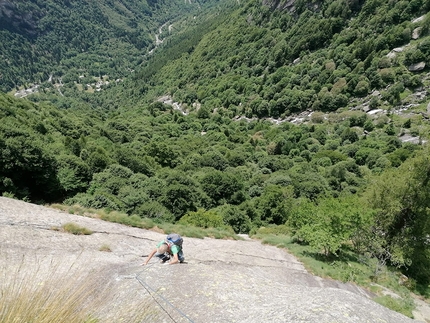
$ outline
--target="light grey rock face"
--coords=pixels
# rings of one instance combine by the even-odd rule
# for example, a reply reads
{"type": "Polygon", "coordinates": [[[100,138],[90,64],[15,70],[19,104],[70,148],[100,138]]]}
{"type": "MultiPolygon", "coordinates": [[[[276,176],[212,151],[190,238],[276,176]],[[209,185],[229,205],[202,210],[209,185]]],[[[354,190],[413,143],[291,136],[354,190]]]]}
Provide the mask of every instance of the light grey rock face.
{"type": "Polygon", "coordinates": [[[412,23],[417,23],[423,21],[425,19],[425,15],[421,16],[413,20],[412,23]]]}
{"type": "Polygon", "coordinates": [[[420,144],[421,142],[421,141],[420,137],[415,137],[407,134],[400,137],[399,138],[401,141],[405,143],[406,141],[407,143],[420,144]]]}
{"type": "Polygon", "coordinates": [[[429,104],[427,106],[427,114],[430,118],[430,101],[429,104]]]}
{"type": "Polygon", "coordinates": [[[102,322],[116,322],[111,319],[121,306],[133,308],[135,302],[147,298],[155,310],[159,310],[159,317],[152,322],[171,322],[172,318],[177,322],[241,322],[245,323],[278,322],[360,323],[365,322],[407,323],[417,322],[372,301],[369,293],[354,285],[320,278],[309,274],[298,260],[284,250],[249,239],[237,241],[228,240],[184,238],[185,264],[171,265],[160,264],[153,259],[148,266],[141,266],[144,260],[142,254],[148,254],[158,241],[164,238],[164,234],[71,214],[11,199],[0,197],[0,230],[2,266],[19,267],[23,270],[33,270],[35,262],[39,262],[39,271],[44,269],[40,262],[61,261],[61,265],[89,271],[101,268],[99,279],[112,284],[112,292],[116,293],[115,299],[104,307],[104,312],[98,314],[102,322]],[[53,230],[70,221],[93,231],[92,235],[78,236],[53,230]],[[111,252],[100,251],[102,245],[109,245],[111,252]],[[30,266],[23,265],[23,257],[30,260],[30,266]],[[148,295],[151,291],[153,298],[148,295]]]}
{"type": "Polygon", "coordinates": [[[282,1],[276,0],[278,1],[268,0],[263,0],[262,3],[263,5],[271,7],[274,9],[287,10],[290,12],[294,12],[295,10],[295,4],[296,0],[290,0],[282,1]]]}
{"type": "Polygon", "coordinates": [[[0,0],[0,26],[4,28],[11,29],[19,33],[23,33],[34,36],[37,32],[37,25],[32,13],[31,12],[25,13],[20,12],[14,2],[15,1],[4,0],[0,0]]]}
{"type": "Polygon", "coordinates": [[[412,33],[412,39],[416,40],[417,39],[420,37],[420,32],[421,34],[422,27],[418,27],[414,29],[412,33]]]}
{"type": "Polygon", "coordinates": [[[409,71],[414,72],[420,71],[424,69],[426,65],[426,63],[424,62],[420,62],[409,66],[408,69],[409,71]]]}
{"type": "Polygon", "coordinates": [[[396,56],[396,52],[392,51],[390,52],[389,52],[386,56],[391,59],[395,58],[396,56]]]}
{"type": "Polygon", "coordinates": [[[301,61],[301,59],[300,58],[296,58],[295,60],[294,58],[293,64],[295,65],[300,63],[301,61]]]}

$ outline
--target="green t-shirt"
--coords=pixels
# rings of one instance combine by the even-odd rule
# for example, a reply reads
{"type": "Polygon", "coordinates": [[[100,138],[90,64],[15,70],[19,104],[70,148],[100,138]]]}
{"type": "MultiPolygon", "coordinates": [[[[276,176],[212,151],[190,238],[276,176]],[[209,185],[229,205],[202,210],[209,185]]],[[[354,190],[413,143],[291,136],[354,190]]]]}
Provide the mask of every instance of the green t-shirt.
{"type": "MultiPolygon", "coordinates": [[[[172,245],[168,250],[167,252],[174,255],[174,254],[178,254],[181,249],[180,247],[176,245],[172,245]]],[[[161,245],[167,243],[163,240],[158,243],[156,247],[159,248],[161,245]]]]}

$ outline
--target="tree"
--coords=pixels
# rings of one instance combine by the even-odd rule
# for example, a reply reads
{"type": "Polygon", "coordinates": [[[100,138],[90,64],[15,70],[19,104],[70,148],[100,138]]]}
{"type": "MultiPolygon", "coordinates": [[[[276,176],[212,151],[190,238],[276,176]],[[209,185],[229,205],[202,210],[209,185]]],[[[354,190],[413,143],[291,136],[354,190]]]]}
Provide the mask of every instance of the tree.
{"type": "Polygon", "coordinates": [[[130,169],[135,173],[142,173],[150,176],[154,175],[156,170],[160,167],[155,160],[155,158],[147,155],[141,156],[140,157],[141,153],[136,151],[135,149],[128,148],[121,146],[116,148],[114,153],[114,157],[119,164],[130,169]]]}
{"type": "Polygon", "coordinates": [[[362,97],[366,96],[368,93],[370,89],[370,85],[368,81],[366,80],[362,80],[358,82],[354,90],[354,93],[359,96],[362,97]]]}
{"type": "Polygon", "coordinates": [[[154,221],[167,222],[173,222],[175,219],[173,215],[171,213],[167,208],[157,201],[152,200],[150,201],[140,205],[134,210],[135,214],[136,214],[143,218],[150,218],[156,220],[154,221]]]}
{"type": "Polygon", "coordinates": [[[215,211],[209,210],[207,211],[203,209],[199,209],[194,212],[188,212],[179,220],[178,224],[192,225],[197,227],[208,228],[221,228],[225,226],[224,224],[223,217],[215,211]]]}
{"type": "Polygon", "coordinates": [[[251,226],[251,220],[244,210],[242,210],[237,206],[232,205],[228,204],[224,204],[214,209],[217,213],[221,215],[224,223],[229,226],[232,227],[235,233],[249,233],[251,226]]]}
{"type": "Polygon", "coordinates": [[[264,188],[262,195],[256,199],[255,205],[260,216],[262,223],[269,224],[284,224],[287,220],[290,211],[293,195],[292,188],[290,187],[284,188],[277,185],[269,185],[264,188]]]}
{"type": "Polygon", "coordinates": [[[408,160],[401,165],[398,170],[390,169],[377,178],[367,192],[367,200],[369,205],[376,210],[373,232],[381,241],[382,252],[377,256],[382,257],[387,255],[391,264],[404,267],[408,274],[424,284],[428,284],[430,279],[430,264],[428,246],[428,239],[430,232],[430,162],[428,150],[420,153],[414,158],[408,160]]]}
{"type": "Polygon", "coordinates": [[[98,148],[97,150],[91,153],[86,161],[90,167],[92,173],[95,173],[103,171],[111,162],[111,161],[106,152],[103,148],[98,148]]]}
{"type": "Polygon", "coordinates": [[[183,215],[190,211],[197,211],[197,206],[195,200],[194,193],[191,187],[179,184],[173,184],[168,186],[164,189],[163,193],[159,200],[175,217],[175,220],[179,220],[183,215]]]}
{"type": "Polygon", "coordinates": [[[362,232],[366,230],[372,218],[372,213],[362,207],[362,203],[356,195],[343,198],[321,198],[313,202],[305,199],[301,199],[298,207],[292,210],[288,223],[292,228],[297,238],[304,240],[327,256],[338,253],[342,246],[353,240],[354,246],[358,249],[362,242],[360,239],[362,232]]]}
{"type": "Polygon", "coordinates": [[[3,125],[0,129],[0,193],[7,192],[14,194],[17,198],[26,198],[32,201],[38,201],[42,200],[52,202],[60,197],[61,186],[57,178],[57,162],[42,142],[25,130],[3,125]]]}
{"type": "Polygon", "coordinates": [[[58,164],[58,171],[57,176],[62,189],[65,193],[66,196],[72,196],[80,192],[84,192],[89,186],[91,179],[91,172],[89,166],[81,159],[73,155],[62,155],[57,158],[58,164]]]}
{"type": "Polygon", "coordinates": [[[243,184],[235,174],[231,173],[222,172],[217,170],[207,172],[200,180],[202,187],[203,191],[212,199],[215,205],[224,204],[222,203],[231,201],[235,193],[243,189],[243,184]]]}
{"type": "Polygon", "coordinates": [[[175,166],[177,162],[178,154],[169,144],[161,140],[152,140],[150,144],[146,146],[146,153],[151,157],[155,158],[156,162],[160,164],[161,166],[166,167],[166,166],[173,167],[175,166]]]}
{"type": "Polygon", "coordinates": [[[414,50],[407,51],[405,55],[405,58],[404,63],[406,66],[407,67],[414,64],[421,62],[426,60],[426,58],[422,51],[419,49],[412,49],[414,50]]]}
{"type": "Polygon", "coordinates": [[[300,167],[294,167],[288,172],[292,180],[292,184],[294,188],[294,193],[296,197],[305,197],[315,201],[319,196],[323,196],[329,192],[329,186],[327,180],[319,173],[312,169],[307,166],[302,166],[300,167]]]}
{"type": "Polygon", "coordinates": [[[228,159],[217,150],[213,150],[206,153],[201,156],[200,162],[202,166],[211,167],[212,167],[218,170],[224,170],[228,165],[228,159]]]}
{"type": "Polygon", "coordinates": [[[143,189],[137,189],[129,185],[125,185],[120,188],[117,195],[120,200],[122,201],[123,205],[122,210],[129,215],[137,214],[140,215],[143,213],[141,207],[151,201],[149,197],[143,189]]]}
{"type": "Polygon", "coordinates": [[[359,138],[357,134],[353,129],[349,128],[345,128],[341,135],[342,142],[349,141],[350,143],[354,143],[354,142],[358,141],[359,138]]]}
{"type": "MultiPolygon", "coordinates": [[[[343,161],[347,160],[347,156],[346,156],[340,152],[335,150],[319,150],[313,157],[313,159],[315,159],[327,157],[331,159],[332,164],[335,164],[341,161],[343,161]]],[[[350,132],[346,131],[345,133],[348,135],[351,134],[352,137],[353,135],[354,131],[350,132]]],[[[347,140],[350,137],[346,137],[347,140]]]]}

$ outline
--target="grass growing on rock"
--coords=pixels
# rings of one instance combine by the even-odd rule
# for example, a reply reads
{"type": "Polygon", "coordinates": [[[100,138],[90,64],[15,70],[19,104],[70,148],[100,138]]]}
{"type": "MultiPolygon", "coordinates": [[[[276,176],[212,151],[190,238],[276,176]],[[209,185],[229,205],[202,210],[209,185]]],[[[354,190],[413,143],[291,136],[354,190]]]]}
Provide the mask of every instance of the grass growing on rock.
{"type": "Polygon", "coordinates": [[[128,317],[130,322],[139,322],[151,319],[156,319],[157,314],[149,305],[148,300],[143,300],[141,305],[131,310],[120,304],[113,314],[104,315],[111,310],[105,306],[108,300],[115,300],[115,295],[112,294],[110,280],[100,272],[87,270],[66,259],[49,259],[45,257],[39,259],[33,255],[18,256],[23,258],[18,260],[16,255],[7,255],[1,254],[1,258],[5,260],[0,267],[0,322],[5,323],[35,322],[40,323],[62,322],[77,323],[119,322],[123,317],[128,317]]]}
{"type": "Polygon", "coordinates": [[[389,295],[385,295],[383,296],[379,296],[374,299],[376,302],[380,304],[397,312],[401,313],[406,316],[413,318],[412,311],[414,308],[414,304],[412,300],[406,301],[402,298],[395,298],[389,295]]]}
{"type": "Polygon", "coordinates": [[[66,232],[76,235],[90,235],[93,233],[90,229],[83,227],[71,222],[70,222],[62,225],[62,229],[66,232]]]}
{"type": "Polygon", "coordinates": [[[145,229],[151,229],[168,234],[169,233],[175,232],[183,236],[203,239],[204,237],[208,237],[218,239],[232,239],[237,240],[242,239],[236,235],[232,228],[228,227],[216,228],[202,228],[189,225],[174,224],[170,223],[157,222],[152,219],[146,218],[142,218],[137,215],[129,215],[117,211],[99,210],[82,207],[78,205],[74,205],[70,206],[58,204],[53,204],[51,207],[73,214],[101,219],[105,221],[123,224],[124,225],[145,229]]]}
{"type": "Polygon", "coordinates": [[[263,243],[272,245],[286,249],[300,260],[308,271],[317,276],[325,278],[329,278],[345,282],[352,282],[371,291],[377,295],[375,301],[386,307],[403,314],[409,317],[413,317],[412,311],[415,307],[408,288],[400,283],[400,276],[398,272],[391,270],[386,266],[382,266],[374,259],[359,256],[348,250],[344,250],[337,256],[326,257],[317,250],[306,244],[298,243],[290,233],[287,226],[271,226],[258,229],[252,237],[258,239],[263,243]],[[393,298],[383,292],[389,290],[399,297],[393,298]]]}
{"type": "MultiPolygon", "coordinates": [[[[289,227],[284,225],[275,225],[252,230],[250,235],[264,243],[287,249],[300,260],[309,272],[320,277],[333,279],[345,282],[351,282],[368,289],[379,297],[374,300],[391,309],[412,318],[413,303],[411,299],[410,292],[406,286],[399,283],[399,275],[396,271],[392,271],[387,267],[381,266],[374,259],[361,257],[348,250],[344,250],[337,256],[326,257],[308,245],[299,243],[291,234],[289,227]],[[393,300],[383,293],[388,288],[400,297],[393,300]]],[[[140,228],[149,229],[166,234],[174,232],[178,233],[185,237],[200,238],[209,237],[217,239],[233,239],[238,240],[242,238],[234,233],[233,229],[228,227],[216,228],[203,228],[187,225],[157,222],[152,219],[142,218],[136,215],[130,216],[126,214],[114,211],[87,209],[77,206],[52,205],[54,207],[70,213],[102,219],[103,220],[140,228]]]]}
{"type": "Polygon", "coordinates": [[[112,252],[112,250],[109,245],[105,244],[103,244],[99,249],[99,251],[108,252],[112,252]]]}

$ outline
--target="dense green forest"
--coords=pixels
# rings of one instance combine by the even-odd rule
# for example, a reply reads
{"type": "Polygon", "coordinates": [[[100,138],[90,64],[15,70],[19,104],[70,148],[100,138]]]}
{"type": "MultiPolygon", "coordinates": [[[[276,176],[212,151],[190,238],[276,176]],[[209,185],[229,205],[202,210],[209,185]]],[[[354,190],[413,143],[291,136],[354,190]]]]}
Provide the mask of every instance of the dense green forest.
{"type": "MultiPolygon", "coordinates": [[[[53,50],[22,67],[36,70],[12,70],[1,66],[4,88],[15,87],[31,75],[50,74],[40,66],[52,60],[52,68],[67,74],[60,93],[50,84],[44,84],[40,92],[19,100],[5,94],[0,94],[0,193],[38,203],[57,202],[120,211],[157,221],[180,223],[206,227],[228,226],[238,233],[251,233],[263,226],[285,225],[299,242],[318,247],[325,256],[338,255],[346,250],[398,267],[420,284],[428,285],[430,277],[430,192],[428,101],[430,50],[430,1],[335,0],[325,1],[266,2],[250,1],[237,3],[202,3],[196,12],[168,16],[176,29],[151,56],[134,55],[140,46],[151,49],[154,42],[143,32],[140,42],[130,40],[133,30],[141,28],[153,32],[166,21],[159,15],[146,25],[146,20],[168,8],[159,3],[156,11],[138,1],[130,1],[129,11],[136,12],[133,25],[111,35],[102,27],[88,27],[101,33],[88,38],[78,29],[75,34],[49,33],[51,39],[0,26],[2,35],[16,42],[19,37],[28,37],[14,50],[42,50],[46,45],[53,50]],[[121,76],[124,80],[94,92],[79,86],[79,73],[84,70],[92,77],[109,72],[92,70],[89,65],[101,67],[96,56],[106,50],[108,42],[95,42],[96,37],[109,38],[119,60],[126,60],[135,73],[121,76]],[[87,42],[92,54],[88,56],[81,49],[87,42]],[[424,62],[424,67],[417,70],[410,66],[424,62]]],[[[82,0],[91,17],[102,7],[82,0]]],[[[66,7],[83,19],[71,1],[66,7]]],[[[48,2],[47,9],[61,8],[55,2],[48,2]]],[[[105,13],[111,20],[118,16],[112,12],[105,13]]],[[[23,3],[19,10],[29,10],[23,3]]]]}
{"type": "MultiPolygon", "coordinates": [[[[137,80],[143,80],[140,91],[145,92],[149,80],[157,85],[159,93],[169,92],[180,102],[191,104],[197,100],[210,110],[222,106],[239,115],[262,117],[284,117],[310,108],[322,111],[332,111],[349,106],[351,99],[365,97],[372,91],[382,91],[380,99],[394,106],[399,103],[400,95],[405,89],[413,90],[422,85],[422,77],[408,70],[409,65],[420,62],[430,63],[429,40],[421,38],[406,48],[404,54],[391,58],[386,55],[393,49],[410,43],[413,30],[418,27],[423,35],[429,29],[430,19],[428,14],[425,19],[414,23],[414,19],[428,12],[430,5],[429,1],[362,1],[338,1],[313,1],[317,9],[311,10],[310,1],[295,1],[296,8],[293,14],[266,6],[260,6],[258,1],[252,1],[231,15],[229,22],[206,34],[204,38],[190,55],[184,54],[181,59],[168,62],[156,76],[148,80],[147,70],[151,68],[150,63],[140,71],[137,80]]],[[[383,103],[374,99],[373,106],[379,106],[383,103]]]]}
{"type": "MultiPolygon", "coordinates": [[[[179,0],[163,1],[154,0],[150,1],[142,0],[129,1],[113,0],[96,1],[76,0],[72,1],[66,0],[36,0],[34,1],[4,1],[0,6],[0,90],[6,91],[28,87],[36,83],[43,83],[45,87],[52,83],[90,82],[93,77],[107,76],[114,81],[129,75],[144,59],[148,52],[155,47],[155,36],[162,25],[192,11],[198,12],[199,8],[205,6],[205,1],[185,3],[179,0]]],[[[166,35],[160,35],[161,39],[166,35]]]]}

